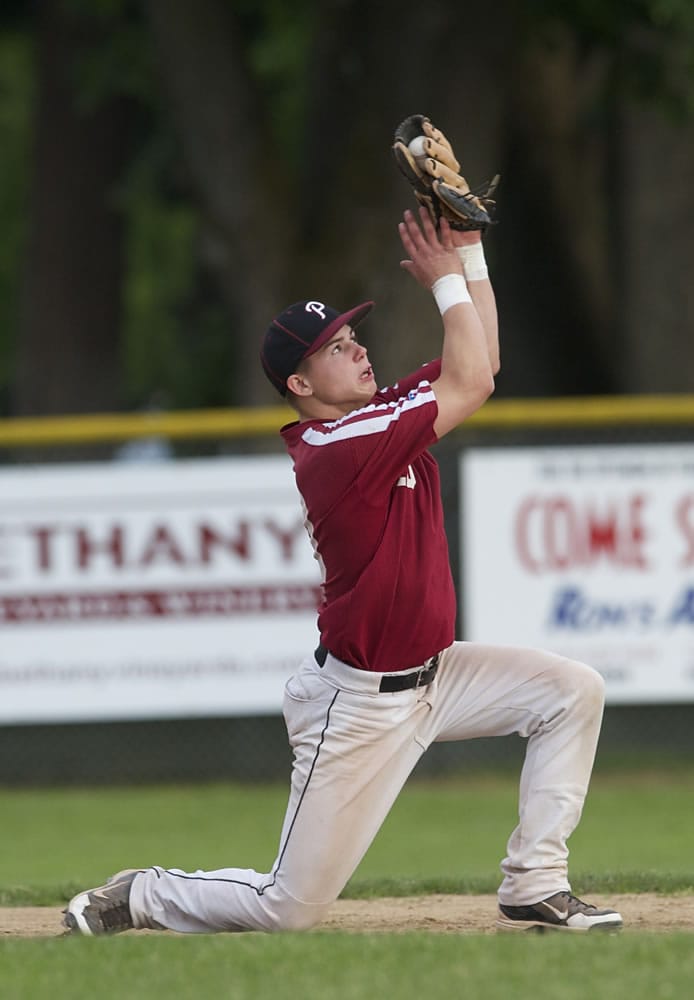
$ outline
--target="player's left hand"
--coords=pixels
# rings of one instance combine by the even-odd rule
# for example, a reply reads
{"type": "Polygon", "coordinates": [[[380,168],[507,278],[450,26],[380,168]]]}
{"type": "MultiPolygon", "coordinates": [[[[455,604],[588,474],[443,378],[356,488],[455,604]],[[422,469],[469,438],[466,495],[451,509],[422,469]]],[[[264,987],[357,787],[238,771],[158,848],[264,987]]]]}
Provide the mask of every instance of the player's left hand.
{"type": "Polygon", "coordinates": [[[439,226],[441,219],[446,219],[454,230],[483,232],[492,223],[496,204],[494,196],[499,180],[499,174],[489,183],[476,190],[471,190],[465,177],[461,175],[459,163],[446,136],[424,115],[411,115],[396,127],[392,149],[397,165],[412,186],[417,200],[427,209],[435,226],[439,226]]]}

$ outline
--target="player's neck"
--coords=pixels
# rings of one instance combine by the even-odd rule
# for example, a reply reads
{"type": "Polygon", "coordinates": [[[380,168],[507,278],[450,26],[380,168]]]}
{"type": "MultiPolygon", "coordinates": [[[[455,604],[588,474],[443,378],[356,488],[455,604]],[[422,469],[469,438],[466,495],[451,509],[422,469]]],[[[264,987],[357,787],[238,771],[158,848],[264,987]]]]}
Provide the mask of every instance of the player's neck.
{"type": "Polygon", "coordinates": [[[319,400],[314,395],[305,399],[301,399],[297,406],[298,417],[300,422],[313,420],[326,421],[337,420],[364,405],[364,400],[353,400],[340,403],[330,403],[319,400]]]}

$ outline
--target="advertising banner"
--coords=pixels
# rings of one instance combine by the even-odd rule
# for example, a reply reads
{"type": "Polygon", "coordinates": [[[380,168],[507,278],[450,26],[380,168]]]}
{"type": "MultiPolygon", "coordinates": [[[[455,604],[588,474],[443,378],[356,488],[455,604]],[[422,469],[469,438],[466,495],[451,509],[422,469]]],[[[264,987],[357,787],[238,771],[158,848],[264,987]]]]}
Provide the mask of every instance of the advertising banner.
{"type": "Polygon", "coordinates": [[[606,680],[608,703],[694,701],[694,445],[631,445],[505,449],[472,449],[461,455],[461,605],[465,639],[543,647],[586,662],[598,669],[606,680]]]}
{"type": "Polygon", "coordinates": [[[319,572],[303,524],[303,515],[289,459],[282,456],[28,467],[0,471],[0,723],[13,723],[277,713],[281,708],[284,680],[317,644],[316,611],[319,599],[319,572]]]}

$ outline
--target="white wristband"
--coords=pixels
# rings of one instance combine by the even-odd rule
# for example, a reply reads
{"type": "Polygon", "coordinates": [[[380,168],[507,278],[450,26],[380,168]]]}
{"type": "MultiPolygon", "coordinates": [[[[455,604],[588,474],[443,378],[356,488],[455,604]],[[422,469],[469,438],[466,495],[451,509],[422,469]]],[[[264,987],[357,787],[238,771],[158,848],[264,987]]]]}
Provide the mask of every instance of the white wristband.
{"type": "Polygon", "coordinates": [[[488,271],[483,246],[481,241],[470,245],[462,246],[457,247],[458,255],[462,263],[466,280],[471,281],[483,280],[488,278],[488,271]]]}
{"type": "Polygon", "coordinates": [[[457,304],[470,303],[472,300],[468,290],[465,278],[457,273],[450,273],[436,280],[431,289],[442,317],[448,309],[457,304]]]}

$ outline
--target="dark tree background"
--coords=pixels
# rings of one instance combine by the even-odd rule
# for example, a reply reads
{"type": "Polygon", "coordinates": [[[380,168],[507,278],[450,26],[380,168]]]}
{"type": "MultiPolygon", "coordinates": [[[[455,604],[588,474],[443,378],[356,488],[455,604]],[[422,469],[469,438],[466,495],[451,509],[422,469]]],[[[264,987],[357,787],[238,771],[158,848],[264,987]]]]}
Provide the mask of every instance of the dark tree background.
{"type": "Polygon", "coordinates": [[[173,408],[276,402],[257,361],[259,339],[270,317],[290,301],[313,296],[345,308],[371,297],[378,306],[364,333],[382,382],[435,354],[441,331],[434,305],[398,267],[401,252],[396,227],[402,210],[414,201],[389,152],[394,127],[407,113],[426,113],[448,133],[473,185],[500,171],[499,224],[485,238],[501,316],[503,366],[496,393],[508,396],[694,391],[694,356],[688,346],[694,321],[694,118],[694,7],[689,0],[527,0],[500,0],[495,6],[436,0],[415,11],[389,0],[376,4],[360,0],[113,0],[13,0],[0,11],[0,316],[0,411],[8,415],[102,411],[157,404],[173,408]]]}

